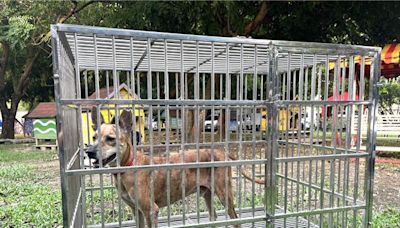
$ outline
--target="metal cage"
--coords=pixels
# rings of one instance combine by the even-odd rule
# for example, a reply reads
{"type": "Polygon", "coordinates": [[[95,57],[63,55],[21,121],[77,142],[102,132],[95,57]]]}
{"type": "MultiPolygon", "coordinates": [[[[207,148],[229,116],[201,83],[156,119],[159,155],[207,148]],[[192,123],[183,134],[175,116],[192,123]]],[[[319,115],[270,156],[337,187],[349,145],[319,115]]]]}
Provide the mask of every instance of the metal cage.
{"type": "MultiPolygon", "coordinates": [[[[368,227],[371,221],[372,197],[374,170],[377,100],[377,81],[380,71],[380,48],[360,46],[267,40],[238,37],[221,37],[190,35],[59,24],[51,26],[53,55],[63,214],[64,227],[108,227],[135,226],[133,212],[121,201],[121,175],[125,172],[147,171],[152,174],[161,170],[182,170],[187,169],[200,170],[228,166],[232,168],[232,189],[234,193],[234,204],[238,219],[229,218],[223,202],[219,202],[212,189],[212,205],[218,212],[218,219],[210,222],[199,188],[188,197],[182,190],[182,200],[160,209],[158,217],[159,226],[178,227],[215,227],[239,224],[243,227],[368,227]],[[97,107],[96,115],[105,114],[106,122],[113,118],[118,122],[122,110],[133,111],[133,151],[143,151],[152,160],[157,157],[169,158],[171,154],[188,150],[219,149],[236,158],[210,162],[172,163],[142,165],[106,167],[94,168],[85,154],[85,149],[92,141],[90,113],[92,105],[97,107]],[[246,180],[240,173],[245,170],[253,179],[246,180]],[[264,185],[255,184],[255,179],[266,180],[264,185]],[[364,115],[368,117],[368,123],[360,122],[364,115]],[[359,149],[366,144],[366,152],[359,149]],[[120,90],[122,84],[126,90],[120,90]]],[[[175,183],[169,176],[164,188],[167,196],[175,183]]],[[[149,190],[154,198],[154,186],[152,181],[149,190]]],[[[116,159],[120,161],[121,151],[117,151],[116,159]]],[[[116,124],[117,132],[122,133],[116,124]]]]}

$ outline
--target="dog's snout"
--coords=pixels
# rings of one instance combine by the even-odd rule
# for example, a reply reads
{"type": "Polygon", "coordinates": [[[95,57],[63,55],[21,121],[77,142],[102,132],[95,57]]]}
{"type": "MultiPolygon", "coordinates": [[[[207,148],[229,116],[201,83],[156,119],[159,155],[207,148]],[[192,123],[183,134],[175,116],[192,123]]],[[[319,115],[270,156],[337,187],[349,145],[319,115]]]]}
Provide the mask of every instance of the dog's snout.
{"type": "Polygon", "coordinates": [[[91,145],[86,149],[86,153],[90,159],[97,159],[97,146],[95,145],[91,145]]]}

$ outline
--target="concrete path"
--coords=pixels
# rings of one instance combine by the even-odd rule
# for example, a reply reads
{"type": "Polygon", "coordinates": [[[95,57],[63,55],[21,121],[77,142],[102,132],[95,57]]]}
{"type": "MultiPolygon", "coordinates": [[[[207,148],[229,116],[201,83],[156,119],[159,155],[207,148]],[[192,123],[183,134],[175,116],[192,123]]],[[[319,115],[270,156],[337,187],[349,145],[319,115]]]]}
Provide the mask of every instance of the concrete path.
{"type": "MultiPolygon", "coordinates": [[[[377,146],[376,149],[376,151],[383,152],[400,152],[400,146],[398,147],[381,146],[377,146]]],[[[362,146],[361,145],[360,150],[365,151],[366,151],[366,146],[362,146]]]]}

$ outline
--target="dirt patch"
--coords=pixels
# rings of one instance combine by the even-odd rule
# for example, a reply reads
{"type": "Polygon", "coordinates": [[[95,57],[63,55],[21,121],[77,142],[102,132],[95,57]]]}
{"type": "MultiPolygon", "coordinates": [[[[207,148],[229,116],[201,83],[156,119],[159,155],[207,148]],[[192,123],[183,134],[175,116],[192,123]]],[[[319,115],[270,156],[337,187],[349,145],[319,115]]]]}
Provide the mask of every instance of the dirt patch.
{"type": "MultiPolygon", "coordinates": [[[[400,197],[400,181],[398,181],[400,178],[400,165],[389,165],[377,164],[375,170],[374,193],[374,207],[375,211],[382,211],[388,208],[400,208],[400,200],[398,200],[400,197]]],[[[58,159],[51,159],[49,160],[41,160],[33,162],[30,160],[29,165],[33,166],[37,171],[40,177],[38,181],[44,184],[49,185],[55,188],[60,188],[59,162],[58,159]]],[[[360,164],[360,172],[364,172],[364,164],[360,164]]],[[[107,182],[110,179],[106,178],[107,182]]],[[[236,185],[234,188],[236,189],[236,185]]]]}
{"type": "Polygon", "coordinates": [[[60,186],[60,177],[59,160],[51,160],[49,161],[40,161],[33,163],[31,163],[31,165],[38,170],[38,173],[40,177],[40,181],[47,185],[57,188],[61,187],[60,186]]]}
{"type": "Polygon", "coordinates": [[[382,211],[387,208],[400,208],[400,165],[389,165],[391,166],[377,164],[375,171],[374,192],[374,205],[375,211],[382,211]]]}

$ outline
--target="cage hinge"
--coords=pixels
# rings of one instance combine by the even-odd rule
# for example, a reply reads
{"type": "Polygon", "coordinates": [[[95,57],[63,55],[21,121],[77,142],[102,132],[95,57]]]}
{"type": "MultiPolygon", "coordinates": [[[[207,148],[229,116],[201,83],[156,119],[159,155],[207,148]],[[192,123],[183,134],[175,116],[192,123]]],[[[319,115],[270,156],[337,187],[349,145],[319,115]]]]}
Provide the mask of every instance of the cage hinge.
{"type": "Polygon", "coordinates": [[[273,220],[271,215],[267,214],[266,215],[265,221],[270,224],[273,223],[273,220]]]}

